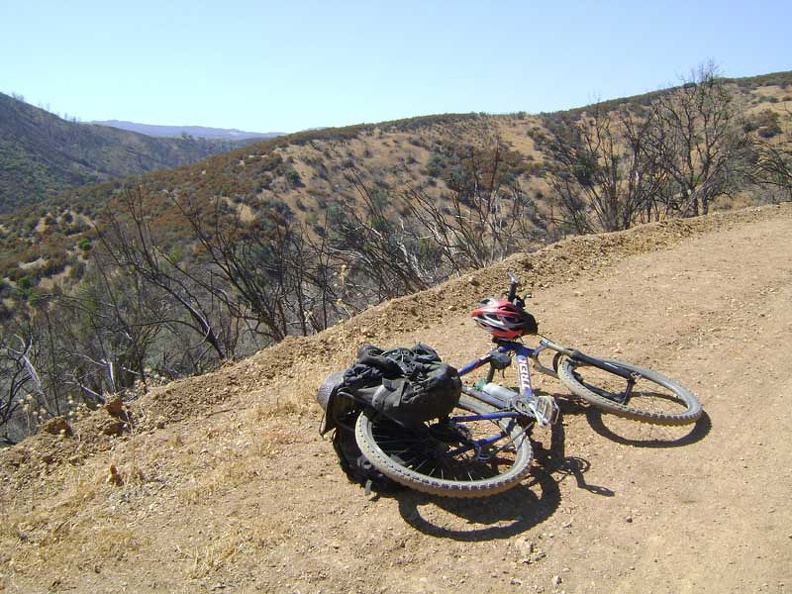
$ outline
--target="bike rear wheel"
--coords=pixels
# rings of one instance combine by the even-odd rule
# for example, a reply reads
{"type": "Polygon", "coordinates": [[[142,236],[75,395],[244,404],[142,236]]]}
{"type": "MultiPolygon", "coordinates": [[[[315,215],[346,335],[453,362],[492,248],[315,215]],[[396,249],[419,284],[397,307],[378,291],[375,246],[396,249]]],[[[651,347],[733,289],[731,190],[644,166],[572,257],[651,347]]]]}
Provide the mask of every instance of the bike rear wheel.
{"type": "Polygon", "coordinates": [[[426,423],[415,429],[407,429],[375,411],[361,413],[356,423],[355,434],[359,449],[379,471],[397,482],[416,490],[436,495],[461,498],[483,497],[502,492],[516,485],[530,472],[532,450],[527,428],[521,427],[516,414],[499,418],[485,416],[497,414],[497,410],[489,405],[463,394],[458,405],[447,419],[432,423],[426,423]]]}
{"type": "Polygon", "coordinates": [[[683,425],[695,422],[702,413],[701,404],[691,392],[677,382],[655,371],[612,359],[591,359],[604,367],[565,356],[558,365],[558,378],[574,393],[594,406],[612,414],[631,419],[659,425],[683,425]],[[629,376],[629,381],[618,373],[629,376]]]}

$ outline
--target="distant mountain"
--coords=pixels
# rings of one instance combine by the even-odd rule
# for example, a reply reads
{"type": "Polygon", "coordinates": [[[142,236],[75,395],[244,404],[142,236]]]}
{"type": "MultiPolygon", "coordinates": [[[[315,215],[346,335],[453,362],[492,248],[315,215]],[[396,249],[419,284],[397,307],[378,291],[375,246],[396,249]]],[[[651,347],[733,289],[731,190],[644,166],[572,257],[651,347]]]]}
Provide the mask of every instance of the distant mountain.
{"type": "Polygon", "coordinates": [[[78,186],[192,164],[218,154],[230,151],[261,139],[228,135],[211,137],[190,134],[174,138],[156,137],[109,126],[69,121],[0,92],[0,213],[8,213],[20,207],[33,205],[62,190],[78,186]]]}
{"type": "Polygon", "coordinates": [[[95,124],[116,128],[156,137],[181,137],[185,135],[197,138],[230,140],[230,141],[254,139],[267,139],[283,135],[286,133],[276,132],[263,133],[242,131],[235,129],[226,129],[196,126],[173,126],[144,124],[115,120],[91,122],[95,124]]]}

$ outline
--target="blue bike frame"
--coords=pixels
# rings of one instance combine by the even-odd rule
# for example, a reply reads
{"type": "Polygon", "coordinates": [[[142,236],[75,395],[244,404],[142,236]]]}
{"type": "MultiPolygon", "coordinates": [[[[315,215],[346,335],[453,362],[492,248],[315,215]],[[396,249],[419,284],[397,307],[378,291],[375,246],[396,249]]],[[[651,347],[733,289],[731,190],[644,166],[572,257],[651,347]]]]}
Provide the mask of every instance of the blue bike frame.
{"type": "Polygon", "coordinates": [[[496,371],[508,367],[511,363],[511,354],[516,358],[519,383],[519,393],[502,387],[499,391],[501,396],[483,391],[479,385],[473,388],[467,386],[463,387],[463,391],[480,400],[500,410],[481,417],[491,419],[519,415],[530,415],[543,426],[555,422],[558,412],[557,406],[552,398],[546,397],[537,398],[532,387],[529,359],[536,361],[541,372],[556,376],[554,371],[538,363],[538,355],[544,348],[557,346],[543,339],[538,348],[531,348],[518,342],[499,340],[495,349],[461,367],[458,371],[459,375],[463,376],[485,365],[490,364],[485,383],[491,383],[496,371]]]}

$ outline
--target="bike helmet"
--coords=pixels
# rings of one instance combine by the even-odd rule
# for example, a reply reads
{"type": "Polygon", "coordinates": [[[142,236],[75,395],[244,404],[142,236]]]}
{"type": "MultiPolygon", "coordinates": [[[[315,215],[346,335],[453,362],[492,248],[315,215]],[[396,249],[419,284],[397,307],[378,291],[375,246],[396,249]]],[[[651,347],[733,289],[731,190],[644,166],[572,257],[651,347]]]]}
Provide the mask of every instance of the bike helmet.
{"type": "Polygon", "coordinates": [[[496,338],[511,340],[518,338],[526,334],[535,334],[538,330],[535,318],[528,312],[509,301],[492,298],[486,298],[479,302],[477,308],[472,311],[471,315],[477,323],[496,338]]]}

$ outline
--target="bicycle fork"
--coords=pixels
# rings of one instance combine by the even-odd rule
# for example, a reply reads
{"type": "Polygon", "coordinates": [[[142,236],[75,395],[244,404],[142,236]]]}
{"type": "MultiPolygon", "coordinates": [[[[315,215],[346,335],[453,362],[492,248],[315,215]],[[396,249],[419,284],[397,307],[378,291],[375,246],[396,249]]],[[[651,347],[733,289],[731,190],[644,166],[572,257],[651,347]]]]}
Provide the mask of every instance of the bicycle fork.
{"type": "Polygon", "coordinates": [[[542,338],[538,347],[534,349],[531,356],[537,368],[542,372],[557,378],[558,359],[562,356],[566,356],[573,361],[583,363],[623,378],[627,385],[619,398],[612,398],[623,405],[630,399],[634,387],[639,377],[634,372],[604,360],[589,356],[577,349],[571,349],[553,342],[546,338],[542,338]],[[552,368],[548,368],[539,362],[538,357],[539,353],[548,348],[556,352],[553,358],[552,368]]]}

